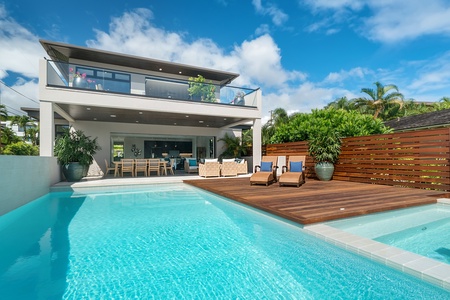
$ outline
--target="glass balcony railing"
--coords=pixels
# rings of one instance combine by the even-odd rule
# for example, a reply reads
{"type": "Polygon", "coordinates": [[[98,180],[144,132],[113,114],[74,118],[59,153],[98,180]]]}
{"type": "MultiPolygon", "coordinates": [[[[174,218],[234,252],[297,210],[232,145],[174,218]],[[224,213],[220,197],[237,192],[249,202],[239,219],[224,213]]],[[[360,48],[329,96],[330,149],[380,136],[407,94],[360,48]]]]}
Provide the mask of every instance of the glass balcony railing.
{"type": "Polygon", "coordinates": [[[203,82],[199,81],[189,81],[136,73],[127,73],[122,71],[107,69],[103,69],[90,66],[77,65],[54,61],[47,61],[47,85],[52,86],[85,90],[91,90],[97,92],[102,92],[138,95],[150,98],[178,100],[185,101],[197,101],[230,105],[253,106],[257,106],[257,90],[241,87],[235,87],[228,85],[221,86],[210,83],[207,79],[203,82]]]}

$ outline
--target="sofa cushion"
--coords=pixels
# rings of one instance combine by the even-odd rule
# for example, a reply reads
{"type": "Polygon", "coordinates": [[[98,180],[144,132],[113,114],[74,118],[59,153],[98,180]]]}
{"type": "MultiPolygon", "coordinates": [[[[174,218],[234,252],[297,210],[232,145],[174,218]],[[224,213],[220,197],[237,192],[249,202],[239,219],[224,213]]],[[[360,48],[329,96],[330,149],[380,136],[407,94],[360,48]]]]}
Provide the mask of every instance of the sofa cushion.
{"type": "Polygon", "coordinates": [[[300,162],[290,162],[290,169],[289,167],[290,172],[302,172],[302,168],[303,168],[301,160],[300,162]]]}
{"type": "Polygon", "coordinates": [[[190,168],[192,166],[197,166],[197,162],[196,159],[189,159],[189,164],[190,168]]]}
{"type": "Polygon", "coordinates": [[[205,159],[205,163],[210,162],[218,162],[218,159],[216,158],[212,158],[214,159],[205,159]]]}
{"type": "Polygon", "coordinates": [[[272,162],[261,162],[261,165],[260,170],[263,172],[271,172],[272,170],[272,162]]]}

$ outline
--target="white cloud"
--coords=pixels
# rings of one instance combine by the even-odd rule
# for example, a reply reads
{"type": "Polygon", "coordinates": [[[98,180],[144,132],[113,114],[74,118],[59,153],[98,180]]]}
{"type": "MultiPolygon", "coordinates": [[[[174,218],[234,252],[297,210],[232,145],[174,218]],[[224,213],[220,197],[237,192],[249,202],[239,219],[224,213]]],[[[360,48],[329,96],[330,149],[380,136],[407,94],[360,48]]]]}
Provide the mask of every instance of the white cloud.
{"type": "Polygon", "coordinates": [[[39,44],[38,37],[34,35],[14,20],[8,16],[4,6],[0,5],[0,79],[5,78],[8,71],[22,74],[27,77],[32,78],[37,78],[39,70],[38,63],[38,58],[42,58],[45,54],[45,52],[39,44]]]}
{"type": "Polygon", "coordinates": [[[281,10],[273,4],[268,4],[267,6],[263,6],[261,2],[261,0],[252,0],[252,3],[258,13],[262,15],[269,15],[272,19],[272,21],[275,25],[280,26],[284,24],[288,19],[289,18],[287,14],[286,14],[281,10]]]}
{"type": "Polygon", "coordinates": [[[371,73],[371,71],[367,69],[359,67],[358,67],[345,71],[347,70],[342,70],[339,72],[332,72],[325,78],[324,82],[327,83],[337,83],[342,82],[350,78],[364,78],[364,76],[370,73],[371,73]]]}
{"type": "Polygon", "coordinates": [[[421,36],[429,35],[442,34],[450,36],[450,7],[448,2],[437,0],[430,0],[426,1],[418,0],[405,1],[397,0],[395,1],[384,1],[380,2],[374,1],[370,6],[373,11],[373,15],[365,23],[365,31],[368,32],[370,38],[379,41],[390,43],[397,42],[403,40],[411,40],[421,36]]]}
{"type": "Polygon", "coordinates": [[[287,71],[282,67],[280,50],[270,35],[266,34],[251,40],[246,40],[239,45],[235,45],[234,50],[228,54],[210,39],[198,39],[190,43],[186,42],[182,34],[168,31],[158,28],[148,21],[152,16],[152,12],[146,9],[139,9],[134,11],[125,13],[120,17],[112,19],[108,33],[96,29],[96,40],[90,40],[86,43],[91,47],[108,50],[113,49],[117,52],[132,54],[205,67],[240,73],[241,75],[234,83],[244,85],[262,85],[270,87],[281,87],[292,81],[304,80],[306,76],[302,73],[297,71],[287,71]]]}
{"type": "Polygon", "coordinates": [[[47,55],[38,41],[38,37],[33,34],[26,29],[9,16],[4,6],[0,5],[0,80],[5,81],[12,89],[6,87],[3,83],[0,85],[1,103],[7,106],[10,115],[20,114],[20,107],[38,107],[37,103],[27,99],[27,97],[37,101],[38,97],[38,86],[37,79],[39,72],[39,59],[47,55]],[[10,76],[12,72],[19,74],[15,79],[10,76]]]}
{"type": "MultiPolygon", "coordinates": [[[[400,0],[361,0],[357,1],[349,0],[306,0],[305,3],[311,8],[312,12],[316,14],[320,12],[325,14],[322,21],[317,21],[308,27],[308,31],[316,31],[319,29],[329,27],[329,23],[342,24],[346,23],[357,31],[363,36],[369,39],[386,43],[393,43],[405,40],[412,40],[422,36],[443,34],[444,35],[450,36],[450,7],[446,1],[438,0],[412,0],[408,1],[400,0]],[[343,15],[347,16],[352,12],[361,12],[364,7],[367,7],[367,11],[359,17],[343,18],[343,15]]],[[[328,29],[327,34],[331,32],[328,29]]],[[[335,28],[331,33],[334,33],[335,28]]]]}

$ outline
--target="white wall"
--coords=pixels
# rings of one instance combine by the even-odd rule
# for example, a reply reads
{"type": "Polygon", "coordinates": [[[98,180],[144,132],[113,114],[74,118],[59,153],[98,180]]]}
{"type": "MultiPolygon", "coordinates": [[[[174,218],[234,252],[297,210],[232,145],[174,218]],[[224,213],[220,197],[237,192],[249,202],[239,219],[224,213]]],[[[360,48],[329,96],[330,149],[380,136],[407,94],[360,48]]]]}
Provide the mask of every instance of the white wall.
{"type": "Polygon", "coordinates": [[[56,158],[52,157],[26,156],[18,156],[0,155],[0,216],[10,211],[42,196],[48,193],[50,186],[60,181],[60,173],[56,158]]]}

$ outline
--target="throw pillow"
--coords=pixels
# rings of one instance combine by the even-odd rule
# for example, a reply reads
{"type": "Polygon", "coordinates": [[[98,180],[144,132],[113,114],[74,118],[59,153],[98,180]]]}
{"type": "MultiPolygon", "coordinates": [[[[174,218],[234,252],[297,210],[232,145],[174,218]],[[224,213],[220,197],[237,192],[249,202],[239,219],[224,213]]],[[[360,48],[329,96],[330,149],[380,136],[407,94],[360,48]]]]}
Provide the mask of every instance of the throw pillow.
{"type": "Polygon", "coordinates": [[[271,172],[272,170],[272,162],[261,162],[261,165],[260,170],[263,172],[271,172]]]}
{"type": "Polygon", "coordinates": [[[235,159],[233,158],[229,159],[222,159],[223,164],[225,162],[235,162],[235,159]]]}
{"type": "Polygon", "coordinates": [[[299,162],[290,162],[290,172],[302,172],[302,163],[301,161],[299,162]]]}
{"type": "Polygon", "coordinates": [[[189,159],[189,166],[197,166],[197,161],[194,159],[189,159]]]}

